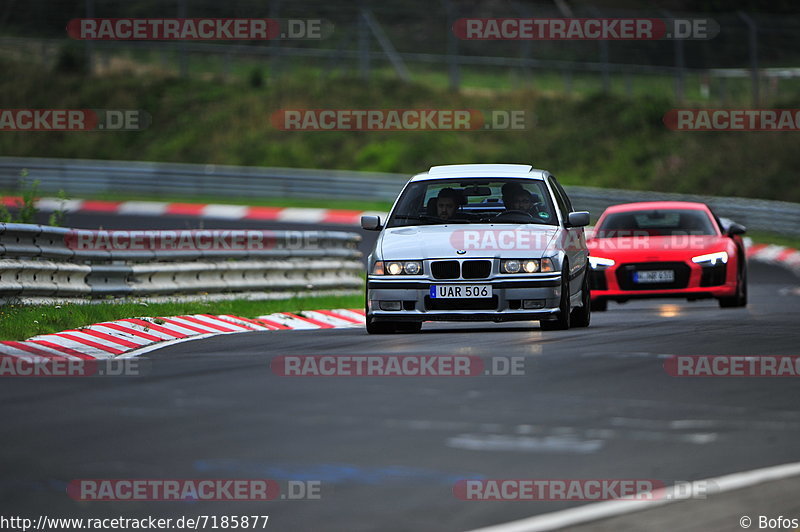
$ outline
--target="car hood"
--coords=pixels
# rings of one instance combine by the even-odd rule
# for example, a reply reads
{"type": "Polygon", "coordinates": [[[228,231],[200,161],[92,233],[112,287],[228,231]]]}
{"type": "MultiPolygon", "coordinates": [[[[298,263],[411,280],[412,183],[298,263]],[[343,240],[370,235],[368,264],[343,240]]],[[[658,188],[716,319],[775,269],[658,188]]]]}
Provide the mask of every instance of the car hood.
{"type": "Polygon", "coordinates": [[[560,231],[559,227],[539,224],[454,224],[452,225],[436,225],[389,228],[383,231],[377,248],[383,260],[406,260],[440,258],[497,257],[512,258],[541,258],[550,244],[560,231]],[[457,250],[463,251],[460,255],[457,250]]]}
{"type": "Polygon", "coordinates": [[[727,239],[721,236],[713,235],[702,235],[700,236],[649,236],[588,239],[587,246],[592,256],[613,259],[617,261],[664,260],[666,261],[677,260],[683,261],[695,256],[727,250],[727,239]]]}

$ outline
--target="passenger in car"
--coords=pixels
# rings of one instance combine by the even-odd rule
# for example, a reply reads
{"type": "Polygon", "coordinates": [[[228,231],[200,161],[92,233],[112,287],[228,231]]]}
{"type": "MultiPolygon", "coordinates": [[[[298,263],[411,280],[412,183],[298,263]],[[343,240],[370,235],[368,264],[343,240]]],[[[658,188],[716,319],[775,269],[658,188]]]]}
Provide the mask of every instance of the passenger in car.
{"type": "Polygon", "coordinates": [[[532,194],[526,190],[523,189],[510,198],[508,210],[517,210],[526,212],[530,212],[533,206],[533,201],[532,194]]]}

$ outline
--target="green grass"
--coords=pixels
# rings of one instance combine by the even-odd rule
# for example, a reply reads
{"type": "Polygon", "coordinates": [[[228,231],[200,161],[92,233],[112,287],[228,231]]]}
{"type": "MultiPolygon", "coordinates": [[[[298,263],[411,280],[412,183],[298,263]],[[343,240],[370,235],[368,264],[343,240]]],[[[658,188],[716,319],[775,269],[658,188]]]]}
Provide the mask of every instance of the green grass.
{"type": "Polygon", "coordinates": [[[171,303],[148,303],[140,302],[88,304],[72,303],[57,305],[25,305],[11,303],[0,307],[0,340],[24,340],[36,335],[53,333],[106,321],[135,317],[165,317],[186,314],[232,314],[250,318],[276,312],[296,312],[302,310],[342,308],[361,308],[363,304],[363,295],[347,296],[298,297],[284,300],[270,300],[258,301],[238,300],[214,302],[171,303]]]}
{"type": "MultiPolygon", "coordinates": [[[[0,108],[141,108],[153,116],[153,125],[141,132],[68,132],[62,133],[6,132],[0,135],[0,152],[5,155],[177,162],[378,171],[412,174],[438,164],[486,162],[530,163],[553,172],[566,184],[800,201],[800,181],[793,176],[800,163],[796,132],[772,133],[721,132],[673,132],[661,122],[665,112],[676,106],[668,96],[673,86],[669,79],[650,77],[645,93],[600,95],[597,85],[578,92],[577,85],[593,81],[574,76],[575,93],[567,96],[557,87],[564,81],[557,75],[541,75],[531,88],[448,91],[442,83],[415,82],[407,85],[387,76],[364,82],[357,77],[316,77],[313,70],[287,69],[280,79],[255,88],[240,79],[179,79],[165,75],[120,74],[94,77],[89,83],[84,76],[53,73],[39,66],[0,58],[0,66],[6,75],[0,80],[0,108]],[[523,110],[529,114],[528,128],[521,131],[414,131],[400,132],[280,131],[269,122],[274,111],[290,108],[389,108],[523,110]]],[[[800,86],[782,83],[780,99],[765,100],[762,107],[800,108],[800,86]]],[[[282,198],[246,198],[248,204],[287,205],[282,198]]],[[[476,84],[494,71],[475,71],[476,84]]],[[[311,200],[314,206],[335,204],[327,200],[311,200]]]]}
{"type": "Polygon", "coordinates": [[[755,231],[748,231],[747,234],[752,239],[754,243],[779,245],[789,247],[795,249],[800,249],[800,238],[796,237],[788,236],[765,232],[755,231]]]}

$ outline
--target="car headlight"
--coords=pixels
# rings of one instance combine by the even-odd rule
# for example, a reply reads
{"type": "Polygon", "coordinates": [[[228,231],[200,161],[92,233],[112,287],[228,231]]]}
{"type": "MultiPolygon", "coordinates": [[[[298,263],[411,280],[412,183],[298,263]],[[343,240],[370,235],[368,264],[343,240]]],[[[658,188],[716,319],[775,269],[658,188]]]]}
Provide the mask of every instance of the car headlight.
{"type": "Polygon", "coordinates": [[[521,266],[521,261],[513,259],[511,260],[505,260],[501,261],[501,272],[506,273],[519,273],[521,266]]]}
{"type": "MultiPolygon", "coordinates": [[[[507,273],[511,274],[520,273],[537,273],[541,268],[539,259],[508,259],[501,261],[501,273],[507,273]]],[[[549,260],[548,258],[543,260],[549,260]]]]}
{"type": "Polygon", "coordinates": [[[403,264],[403,269],[405,273],[411,275],[415,275],[421,273],[421,263],[414,261],[408,261],[403,264]]]}
{"type": "Polygon", "coordinates": [[[727,252],[719,252],[696,256],[692,258],[692,262],[699,264],[703,266],[714,266],[718,263],[727,264],[729,256],[727,252]]]}
{"type": "Polygon", "coordinates": [[[422,265],[420,261],[376,261],[372,271],[372,275],[399,275],[403,274],[412,275],[418,275],[422,273],[422,265]]]}
{"type": "Polygon", "coordinates": [[[589,259],[590,268],[595,269],[603,269],[615,265],[615,260],[606,258],[591,256],[590,254],[589,259]]]}

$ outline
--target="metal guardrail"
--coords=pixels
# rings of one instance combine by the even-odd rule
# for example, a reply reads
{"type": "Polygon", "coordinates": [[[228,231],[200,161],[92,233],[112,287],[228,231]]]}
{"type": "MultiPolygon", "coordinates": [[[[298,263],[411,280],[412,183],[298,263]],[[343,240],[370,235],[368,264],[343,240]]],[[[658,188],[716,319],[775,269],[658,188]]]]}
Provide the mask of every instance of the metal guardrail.
{"type": "MultiPolygon", "coordinates": [[[[336,290],[359,290],[363,284],[361,254],[357,247],[361,237],[354,233],[327,231],[242,231],[242,242],[263,242],[266,232],[266,245],[254,248],[247,244],[241,249],[181,249],[176,244],[170,249],[161,242],[164,235],[173,236],[177,231],[112,232],[79,230],[37,225],[0,223],[0,298],[19,297],[106,297],[267,291],[272,292],[298,292],[336,290]],[[131,249],[131,240],[116,241],[105,239],[108,245],[95,245],[104,241],[95,237],[111,233],[135,233],[152,238],[158,245],[149,249],[131,249]],[[80,242],[93,242],[91,247],[80,242]]],[[[229,235],[231,231],[214,230],[190,232],[194,234],[202,233],[211,240],[229,235]]]]}
{"type": "Polygon", "coordinates": [[[394,199],[408,177],[396,174],[328,170],[318,170],[168,163],[66,159],[0,157],[0,190],[12,190],[17,187],[23,168],[29,172],[29,179],[39,179],[42,192],[57,192],[63,189],[68,195],[78,197],[85,194],[116,193],[143,194],[149,196],[210,196],[247,198],[287,197],[302,198],[306,197],[377,200],[394,199]]]}
{"type": "Polygon", "coordinates": [[[566,187],[575,209],[590,211],[595,218],[609,206],[622,203],[648,201],[689,201],[707,203],[718,216],[730,219],[745,226],[750,230],[756,230],[791,236],[800,236],[800,204],[787,202],[742,198],[623,190],[588,187],[566,187]]]}
{"type": "MultiPolygon", "coordinates": [[[[41,191],[53,193],[63,189],[68,195],[79,197],[84,194],[112,193],[176,196],[208,196],[248,198],[333,198],[393,201],[410,176],[401,174],[284,168],[226,166],[167,163],[0,157],[0,190],[12,190],[17,187],[21,170],[27,169],[30,179],[39,179],[41,191]]],[[[709,204],[719,216],[730,218],[752,229],[800,237],[800,204],[767,200],[624,190],[574,186],[566,186],[576,209],[589,210],[595,218],[610,205],[627,202],[660,200],[697,201],[709,204]]]]}

